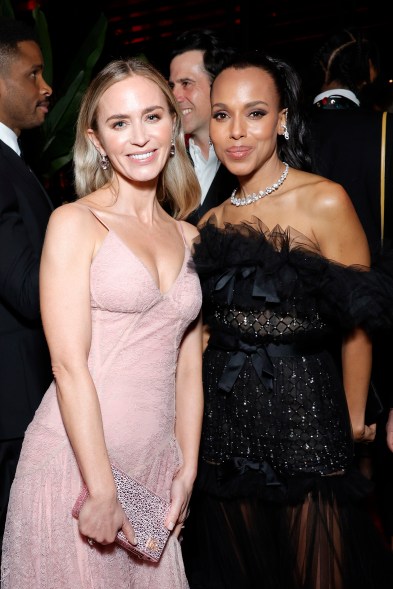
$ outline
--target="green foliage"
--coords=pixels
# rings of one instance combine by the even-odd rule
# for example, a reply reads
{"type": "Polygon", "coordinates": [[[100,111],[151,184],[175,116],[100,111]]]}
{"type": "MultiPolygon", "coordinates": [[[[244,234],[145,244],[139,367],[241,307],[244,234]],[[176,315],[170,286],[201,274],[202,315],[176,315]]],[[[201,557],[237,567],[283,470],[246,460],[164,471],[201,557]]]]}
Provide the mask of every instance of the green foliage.
{"type": "Polygon", "coordinates": [[[53,78],[53,60],[51,43],[46,19],[43,13],[38,7],[33,10],[33,15],[35,22],[36,33],[38,38],[39,43],[43,54],[45,67],[44,71],[44,75],[45,79],[50,86],[52,86],[53,78]]]}
{"type": "MultiPolygon", "coordinates": [[[[75,125],[81,99],[91,79],[94,68],[103,51],[107,29],[107,20],[102,14],[87,36],[81,48],[72,62],[63,79],[62,85],[56,93],[57,99],[46,118],[45,122],[41,129],[43,138],[43,143],[40,166],[44,176],[50,177],[70,162],[72,158],[72,151],[75,135],[75,125]]],[[[52,77],[52,64],[50,44],[47,36],[46,20],[40,10],[35,10],[34,15],[39,38],[43,40],[41,47],[44,55],[45,64],[49,64],[48,72],[45,65],[45,77],[48,82],[52,77]]]]}
{"type": "Polygon", "coordinates": [[[10,0],[0,0],[0,16],[13,18],[15,17],[13,8],[12,7],[10,0]]]}

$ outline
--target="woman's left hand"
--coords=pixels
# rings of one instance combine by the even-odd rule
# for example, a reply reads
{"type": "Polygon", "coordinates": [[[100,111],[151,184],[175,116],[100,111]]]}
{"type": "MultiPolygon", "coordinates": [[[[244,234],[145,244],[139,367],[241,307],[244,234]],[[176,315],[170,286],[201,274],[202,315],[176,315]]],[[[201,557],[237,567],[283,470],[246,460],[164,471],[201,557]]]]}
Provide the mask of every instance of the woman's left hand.
{"type": "Polygon", "coordinates": [[[183,476],[179,473],[173,480],[171,490],[171,506],[170,511],[166,519],[166,527],[171,530],[174,530],[174,536],[179,537],[181,530],[184,526],[184,523],[187,518],[189,513],[189,509],[188,507],[192,491],[192,484],[183,476]]]}

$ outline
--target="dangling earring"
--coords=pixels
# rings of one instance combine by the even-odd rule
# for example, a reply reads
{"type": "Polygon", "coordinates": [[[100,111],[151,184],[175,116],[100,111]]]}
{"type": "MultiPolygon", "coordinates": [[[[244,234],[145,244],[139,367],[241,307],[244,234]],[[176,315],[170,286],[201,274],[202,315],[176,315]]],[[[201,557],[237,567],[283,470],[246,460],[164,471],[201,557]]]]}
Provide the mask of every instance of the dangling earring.
{"type": "Polygon", "coordinates": [[[172,138],[170,152],[170,157],[174,157],[176,153],[176,149],[175,144],[173,139],[172,138]]]}
{"type": "Polygon", "coordinates": [[[102,169],[103,170],[107,170],[109,167],[109,160],[107,156],[102,154],[101,155],[100,166],[102,169]]]}
{"type": "Polygon", "coordinates": [[[286,141],[290,140],[289,139],[289,133],[287,127],[287,117],[288,109],[285,109],[285,124],[283,124],[281,125],[284,130],[284,131],[283,135],[286,141]]]}

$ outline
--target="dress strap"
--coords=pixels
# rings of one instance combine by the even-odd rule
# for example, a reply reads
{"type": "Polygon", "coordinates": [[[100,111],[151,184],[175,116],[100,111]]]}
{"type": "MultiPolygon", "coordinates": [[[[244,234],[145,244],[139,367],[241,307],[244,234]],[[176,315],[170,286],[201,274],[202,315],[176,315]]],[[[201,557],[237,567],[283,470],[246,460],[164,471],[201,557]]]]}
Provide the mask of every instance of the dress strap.
{"type": "Polygon", "coordinates": [[[188,247],[188,245],[185,236],[184,232],[183,223],[182,221],[178,221],[179,226],[180,228],[180,232],[182,236],[183,240],[185,246],[188,247]]]}
{"type": "Polygon", "coordinates": [[[97,212],[93,209],[85,205],[84,205],[101,224],[109,231],[110,231],[110,229],[108,225],[103,221],[97,212]]]}

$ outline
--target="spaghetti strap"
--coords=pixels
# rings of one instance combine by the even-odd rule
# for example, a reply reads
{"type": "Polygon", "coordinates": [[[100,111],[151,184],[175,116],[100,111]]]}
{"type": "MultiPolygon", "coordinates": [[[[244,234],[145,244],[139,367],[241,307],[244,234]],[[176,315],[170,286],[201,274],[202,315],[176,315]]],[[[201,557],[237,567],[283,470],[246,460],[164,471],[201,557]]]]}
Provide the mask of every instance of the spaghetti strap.
{"type": "Polygon", "coordinates": [[[183,240],[185,246],[188,247],[188,245],[185,236],[184,232],[183,223],[182,221],[177,221],[180,227],[180,230],[183,240]]]}
{"type": "Polygon", "coordinates": [[[93,215],[108,231],[108,232],[110,231],[110,227],[101,219],[99,215],[95,210],[91,208],[86,205],[84,205],[93,215]]]}
{"type": "Polygon", "coordinates": [[[87,205],[83,204],[78,203],[80,202],[75,202],[71,205],[81,208],[84,208],[89,210],[93,216],[97,219],[100,224],[104,226],[107,230],[109,232],[111,231],[110,227],[103,221],[98,213],[93,209],[87,205]]]}

